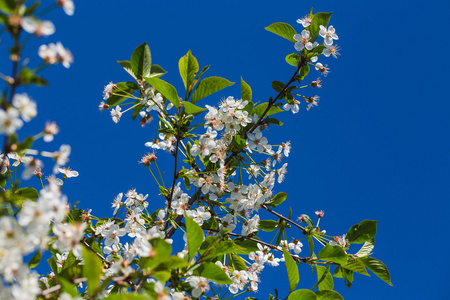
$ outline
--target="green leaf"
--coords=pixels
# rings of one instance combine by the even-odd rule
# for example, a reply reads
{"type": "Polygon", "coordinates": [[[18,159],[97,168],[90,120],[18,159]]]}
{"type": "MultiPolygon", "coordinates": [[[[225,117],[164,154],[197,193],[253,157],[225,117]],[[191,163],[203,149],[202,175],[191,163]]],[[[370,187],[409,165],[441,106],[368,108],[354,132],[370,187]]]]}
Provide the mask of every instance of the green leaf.
{"type": "Polygon", "coordinates": [[[149,78],[153,78],[154,77],[158,78],[162,76],[168,72],[163,69],[163,68],[158,65],[153,65],[152,64],[149,78]]]}
{"type": "Polygon", "coordinates": [[[244,260],[239,256],[231,253],[232,254],[227,255],[229,262],[229,266],[234,270],[238,270],[238,271],[247,269],[247,267],[244,260]]]}
{"type": "Polygon", "coordinates": [[[78,296],[78,292],[74,284],[71,283],[67,280],[61,277],[57,277],[57,280],[60,284],[62,288],[62,291],[69,294],[72,297],[76,297],[78,296]]]}
{"type": "Polygon", "coordinates": [[[49,85],[47,81],[43,78],[37,75],[31,70],[27,68],[22,68],[22,69],[19,76],[19,82],[27,87],[31,84],[33,85],[40,86],[47,86],[49,85]]]}
{"type": "Polygon", "coordinates": [[[39,7],[41,3],[40,1],[36,1],[27,8],[24,14],[24,16],[28,16],[34,13],[38,7],[39,7]]]}
{"type": "MultiPolygon", "coordinates": [[[[267,108],[268,106],[268,102],[264,103],[263,103],[253,108],[251,115],[257,114],[259,118],[260,117],[261,117],[264,112],[267,108]]],[[[265,117],[281,112],[285,111],[281,109],[277,106],[272,106],[265,115],[265,117]]]]}
{"type": "Polygon", "coordinates": [[[315,14],[314,15],[311,25],[309,26],[310,36],[311,37],[310,42],[313,43],[315,42],[319,35],[320,25],[322,25],[325,27],[327,27],[331,17],[332,13],[324,13],[320,12],[315,14]]]}
{"type": "Polygon", "coordinates": [[[39,263],[42,257],[41,251],[39,250],[37,250],[37,251],[28,263],[29,268],[31,269],[36,267],[39,263]]]}
{"type": "Polygon", "coordinates": [[[235,244],[234,242],[230,241],[222,241],[217,244],[214,244],[213,248],[210,247],[209,253],[204,256],[202,260],[208,260],[213,259],[219,256],[231,253],[243,254],[247,254],[249,253],[246,249],[235,244]]]}
{"type": "Polygon", "coordinates": [[[191,103],[186,101],[181,102],[181,103],[184,107],[185,110],[184,110],[186,114],[193,115],[197,115],[205,111],[207,109],[205,108],[199,107],[194,104],[191,103]]]}
{"type": "Polygon", "coordinates": [[[331,290],[321,290],[314,293],[317,295],[317,300],[344,300],[344,299],[338,292],[331,290]]]}
{"type": "Polygon", "coordinates": [[[267,204],[268,206],[275,207],[279,205],[286,200],[287,196],[287,194],[283,192],[280,192],[275,195],[276,196],[271,197],[267,204]]]}
{"type": "Polygon", "coordinates": [[[327,245],[318,253],[318,258],[325,261],[329,261],[344,265],[347,263],[347,259],[348,255],[345,252],[340,246],[335,246],[327,245]]]}
{"type": "Polygon", "coordinates": [[[145,105],[138,105],[133,108],[132,117],[131,115],[132,120],[135,120],[140,113],[140,111],[144,109],[145,107],[145,105]]]}
{"type": "Polygon", "coordinates": [[[17,190],[16,190],[15,194],[16,194],[27,199],[29,199],[33,201],[39,198],[39,193],[35,188],[31,187],[24,187],[26,188],[21,188],[17,190]]]}
{"type": "Polygon", "coordinates": [[[310,70],[309,64],[307,64],[303,66],[300,71],[299,76],[299,80],[303,80],[308,74],[310,70]]]}
{"type": "Polygon", "coordinates": [[[346,239],[351,243],[353,243],[360,244],[373,239],[376,233],[377,229],[377,221],[369,220],[365,220],[361,222],[360,223],[353,226],[349,229],[346,235],[346,239]]]}
{"type": "Polygon", "coordinates": [[[278,126],[282,126],[284,123],[275,118],[267,118],[266,121],[266,123],[271,124],[277,125],[278,126]]]}
{"type": "Polygon", "coordinates": [[[288,300],[317,300],[317,297],[315,293],[307,289],[300,289],[302,290],[297,290],[293,292],[289,295],[288,300]]]}
{"type": "Polygon", "coordinates": [[[204,234],[202,228],[192,219],[185,215],[186,225],[187,238],[187,242],[189,257],[190,259],[195,256],[196,253],[200,247],[204,240],[204,234]]]}
{"type": "Polygon", "coordinates": [[[102,299],[105,300],[146,300],[150,298],[146,295],[140,295],[128,293],[129,294],[111,294],[104,298],[102,299]]]}
{"type": "Polygon", "coordinates": [[[280,93],[283,89],[285,86],[282,82],[278,81],[273,81],[271,84],[272,88],[277,92],[280,93]]]}
{"type": "Polygon", "coordinates": [[[171,277],[171,273],[166,271],[161,271],[157,272],[152,272],[150,276],[161,282],[167,282],[171,277]]]}
{"type": "Polygon", "coordinates": [[[387,283],[392,286],[391,280],[390,278],[390,274],[386,266],[380,261],[374,258],[370,257],[362,257],[358,259],[360,260],[364,263],[366,267],[381,279],[387,283]]]}
{"type": "Polygon", "coordinates": [[[58,274],[58,267],[53,257],[50,257],[47,261],[50,267],[54,274],[58,274]]]}
{"type": "Polygon", "coordinates": [[[334,286],[333,277],[329,271],[329,268],[322,266],[316,265],[317,275],[317,279],[318,281],[322,279],[318,286],[319,290],[333,290],[334,286]],[[321,278],[324,277],[323,279],[321,278]]]}
{"type": "Polygon", "coordinates": [[[131,68],[134,74],[137,78],[141,80],[145,77],[149,77],[150,76],[151,64],[151,56],[150,49],[145,41],[144,43],[137,47],[134,51],[132,55],[130,60],[131,62],[131,68]]]}
{"type": "Polygon", "coordinates": [[[170,244],[162,238],[155,238],[150,240],[150,242],[155,252],[155,255],[151,258],[145,257],[141,258],[139,265],[142,269],[146,270],[150,269],[155,266],[162,262],[169,257],[172,250],[172,248],[170,244]]]}
{"type": "Polygon", "coordinates": [[[287,250],[283,248],[283,253],[284,255],[287,272],[289,284],[290,292],[292,292],[297,287],[299,280],[299,273],[297,264],[287,250]]]}
{"type": "Polygon", "coordinates": [[[191,102],[194,103],[208,96],[221,90],[234,84],[234,82],[231,82],[226,79],[221,77],[217,77],[213,76],[214,77],[207,77],[200,81],[191,98],[191,102]]]}
{"type": "Polygon", "coordinates": [[[288,54],[285,58],[286,62],[290,65],[296,67],[298,66],[301,55],[298,53],[290,53],[292,54],[288,54]]]}
{"type": "Polygon", "coordinates": [[[349,258],[346,265],[342,266],[344,268],[351,271],[362,274],[363,275],[370,276],[367,272],[367,271],[363,262],[358,259],[351,259],[349,258]]]}
{"type": "Polygon", "coordinates": [[[158,264],[153,270],[154,271],[170,271],[175,269],[182,268],[189,266],[189,262],[177,256],[170,256],[158,264]]]}
{"type": "Polygon", "coordinates": [[[165,97],[178,109],[180,106],[180,101],[176,90],[175,87],[168,83],[158,78],[147,78],[149,77],[145,78],[146,82],[147,82],[154,87],[165,97]]]}
{"type": "Polygon", "coordinates": [[[4,12],[5,13],[9,13],[13,11],[15,9],[16,5],[16,1],[14,0],[0,0],[0,10],[4,12]]]}
{"type": "Polygon", "coordinates": [[[181,58],[180,59],[178,64],[179,68],[179,71],[186,89],[186,91],[190,91],[191,87],[191,85],[193,82],[198,71],[199,71],[199,67],[197,59],[193,56],[190,50],[189,50],[186,55],[181,58]]]}
{"type": "Polygon", "coordinates": [[[83,276],[87,278],[88,291],[91,295],[95,293],[100,282],[100,277],[102,273],[102,263],[99,257],[94,253],[86,248],[84,246],[82,250],[83,254],[84,265],[83,268],[83,276]]]}
{"type": "Polygon", "coordinates": [[[250,86],[243,80],[242,75],[241,77],[241,98],[242,100],[246,100],[251,101],[252,99],[252,91],[250,86]]]}
{"type": "Polygon", "coordinates": [[[193,271],[194,275],[198,275],[211,280],[220,284],[229,284],[233,283],[232,281],[222,268],[217,265],[214,263],[202,263],[198,268],[193,271]]]}
{"type": "Polygon", "coordinates": [[[292,37],[297,33],[294,28],[290,25],[286,23],[280,22],[276,23],[274,23],[264,28],[266,29],[266,30],[278,35],[296,44],[296,40],[292,37]]]}
{"type": "Polygon", "coordinates": [[[129,98],[128,94],[134,94],[135,91],[139,89],[139,87],[133,82],[120,82],[116,84],[117,89],[113,90],[113,95],[110,96],[107,100],[108,105],[112,106],[116,106],[124,101],[129,98]],[[114,94],[118,94],[119,95],[114,95],[114,94]]]}
{"type": "Polygon", "coordinates": [[[134,74],[131,66],[131,62],[129,61],[117,61],[124,69],[127,73],[129,73],[136,81],[137,79],[137,78],[134,74]]]}
{"type": "Polygon", "coordinates": [[[302,214],[301,217],[303,217],[304,222],[309,226],[312,228],[314,227],[314,226],[313,222],[309,216],[305,214],[302,214]]]}
{"type": "Polygon", "coordinates": [[[262,230],[263,231],[270,232],[276,229],[278,224],[278,222],[273,220],[260,220],[258,226],[258,228],[262,230]]]}
{"type": "Polygon", "coordinates": [[[375,240],[374,238],[369,241],[364,242],[363,246],[361,248],[355,255],[358,257],[362,257],[369,256],[372,252],[373,248],[374,249],[375,240]]]}

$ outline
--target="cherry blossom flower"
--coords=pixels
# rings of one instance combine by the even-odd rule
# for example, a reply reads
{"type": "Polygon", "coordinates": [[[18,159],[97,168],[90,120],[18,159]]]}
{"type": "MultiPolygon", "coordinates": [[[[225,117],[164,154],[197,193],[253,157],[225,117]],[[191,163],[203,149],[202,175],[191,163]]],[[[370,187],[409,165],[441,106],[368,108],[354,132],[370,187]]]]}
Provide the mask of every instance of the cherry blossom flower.
{"type": "Polygon", "coordinates": [[[45,142],[49,142],[53,141],[55,135],[59,132],[59,128],[56,123],[57,122],[46,122],[46,124],[43,131],[44,135],[43,138],[45,142]]]}
{"type": "Polygon", "coordinates": [[[58,168],[59,172],[62,173],[64,178],[68,178],[77,177],[79,176],[79,173],[76,171],[69,168],[58,168]]]}
{"type": "Polygon", "coordinates": [[[52,22],[50,21],[40,21],[30,17],[23,17],[21,21],[21,25],[24,30],[29,33],[38,36],[47,36],[51,35],[55,32],[55,28],[52,22]]]}
{"type": "Polygon", "coordinates": [[[57,5],[63,8],[64,11],[67,15],[72,16],[74,13],[75,8],[74,4],[72,0],[56,0],[57,5]]]}
{"type": "Polygon", "coordinates": [[[6,110],[0,109],[0,133],[4,133],[8,135],[10,135],[14,133],[23,126],[23,122],[22,121],[19,117],[19,111],[15,108],[11,107],[6,110]]]}
{"type": "Polygon", "coordinates": [[[116,89],[118,87],[112,82],[109,83],[109,84],[105,86],[103,93],[103,99],[106,100],[112,95],[112,91],[116,89]]]}
{"type": "Polygon", "coordinates": [[[306,109],[309,111],[311,107],[316,106],[318,106],[318,102],[320,101],[319,96],[315,95],[317,96],[311,97],[313,96],[309,97],[306,97],[305,100],[308,104],[306,109]]]}
{"type": "Polygon", "coordinates": [[[53,64],[57,63],[58,59],[58,54],[56,49],[56,45],[53,43],[51,43],[47,45],[41,45],[38,50],[38,55],[48,64],[53,64]]]}
{"type": "Polygon", "coordinates": [[[301,24],[305,28],[310,26],[312,22],[313,16],[308,15],[304,17],[302,19],[298,19],[297,22],[297,23],[301,24]]]}
{"type": "Polygon", "coordinates": [[[72,64],[74,59],[72,54],[68,49],[63,47],[63,45],[59,42],[57,42],[56,46],[56,50],[58,55],[59,62],[60,61],[65,68],[69,68],[71,64],[72,64]]]}
{"type": "Polygon", "coordinates": [[[328,29],[322,25],[320,25],[319,35],[324,38],[324,42],[325,46],[330,46],[333,44],[333,40],[338,40],[338,37],[333,26],[329,26],[328,29]]]}
{"type": "Polygon", "coordinates": [[[336,56],[341,54],[337,51],[341,50],[339,48],[339,46],[335,45],[330,45],[332,46],[327,46],[323,51],[324,56],[329,57],[331,55],[335,58],[336,58],[338,57],[336,56]]]}
{"type": "Polygon", "coordinates": [[[283,107],[284,110],[287,111],[292,110],[292,113],[295,114],[299,112],[299,106],[300,102],[298,100],[294,99],[292,104],[286,103],[283,107]]]}
{"type": "Polygon", "coordinates": [[[116,123],[118,123],[119,122],[122,115],[121,108],[118,106],[116,106],[116,108],[111,110],[111,114],[112,120],[116,123]]]}
{"type": "Polygon", "coordinates": [[[25,122],[29,121],[37,115],[37,112],[36,103],[30,99],[28,95],[25,93],[21,93],[23,94],[15,94],[12,101],[13,106],[18,109],[20,115],[25,122]]]}
{"type": "Polygon", "coordinates": [[[292,37],[298,42],[295,43],[294,48],[298,51],[300,51],[304,49],[305,47],[307,50],[311,50],[317,46],[318,46],[318,43],[317,42],[311,43],[310,41],[311,37],[310,36],[310,32],[307,30],[303,30],[301,34],[296,34],[292,37]]]}

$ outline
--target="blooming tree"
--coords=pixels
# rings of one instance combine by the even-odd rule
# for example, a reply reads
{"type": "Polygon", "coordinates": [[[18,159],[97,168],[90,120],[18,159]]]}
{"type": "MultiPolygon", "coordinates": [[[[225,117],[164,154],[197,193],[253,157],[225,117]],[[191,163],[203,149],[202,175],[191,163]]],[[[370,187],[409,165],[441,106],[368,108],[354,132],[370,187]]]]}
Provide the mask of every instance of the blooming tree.
{"type": "MultiPolygon", "coordinates": [[[[10,58],[13,66],[11,75],[0,75],[6,84],[6,91],[1,93],[0,130],[4,140],[3,153],[0,157],[1,188],[0,205],[0,299],[186,299],[208,297],[212,299],[227,299],[244,294],[252,299],[259,288],[260,276],[266,267],[285,266],[289,280],[287,286],[290,292],[280,297],[290,299],[344,299],[334,289],[334,278],[342,278],[347,288],[353,284],[353,273],[368,274],[368,269],[390,285],[389,272],[382,262],[370,256],[374,247],[376,221],[364,220],[339,236],[330,236],[318,227],[324,211],[316,211],[316,222],[303,213],[297,220],[292,218],[292,211],[285,217],[276,208],[287,199],[287,194],[276,190],[286,176],[291,144],[287,140],[275,145],[265,136],[268,126],[283,126],[278,116],[288,112],[299,113],[301,100],[307,102],[306,110],[318,105],[319,96],[309,96],[310,90],[321,87],[322,80],[306,81],[311,69],[326,77],[330,70],[319,59],[338,55],[337,32],[330,24],[331,13],[311,13],[297,21],[303,28],[299,34],[289,23],[275,23],[264,28],[293,43],[292,53],[286,56],[286,62],[294,67],[288,81],[273,81],[274,95],[266,101],[254,101],[250,86],[241,78],[241,95],[227,97],[215,106],[201,105],[200,101],[233,84],[229,80],[219,77],[206,77],[209,66],[201,68],[190,50],[179,61],[179,70],[184,86],[183,92],[162,79],[166,71],[152,62],[150,49],[146,42],[140,45],[132,53],[130,60],[118,62],[131,77],[128,82],[112,82],[105,86],[100,110],[109,110],[113,122],[118,123],[124,117],[138,118],[141,125],[156,121],[158,137],[145,143],[151,149],[140,161],[149,171],[159,188],[151,197],[164,197],[164,207],[150,207],[147,195],[132,189],[118,194],[112,202],[111,218],[97,218],[91,211],[76,208],[61,191],[66,179],[79,176],[78,172],[66,166],[71,150],[69,145],[61,145],[58,152],[32,149],[33,142],[40,138],[50,143],[59,130],[55,122],[48,122],[41,133],[20,139],[18,131],[38,114],[36,102],[20,89],[29,85],[45,86],[48,82],[38,74],[43,67],[60,63],[68,69],[73,61],[72,53],[60,43],[43,44],[37,51],[43,62],[33,69],[22,63],[23,40],[52,35],[56,29],[51,21],[40,19],[51,9],[61,7],[68,16],[75,12],[72,0],[58,0],[49,8],[42,10],[39,2],[0,0],[0,23],[12,39],[10,58]],[[299,269],[310,266],[317,277],[317,283],[309,289],[296,289],[299,281],[299,269]],[[159,156],[172,157],[175,167],[164,176],[157,165],[159,156]],[[46,183],[42,179],[44,162],[48,158],[52,158],[54,162],[46,183]],[[40,191],[26,184],[31,175],[40,178],[40,191]],[[50,253],[47,270],[41,260],[45,251],[50,253]],[[363,244],[359,251],[350,254],[350,244],[363,244]],[[274,233],[271,241],[262,232],[274,233]],[[296,238],[287,241],[287,232],[296,238]]],[[[268,299],[279,299],[277,294],[268,299]]]]}

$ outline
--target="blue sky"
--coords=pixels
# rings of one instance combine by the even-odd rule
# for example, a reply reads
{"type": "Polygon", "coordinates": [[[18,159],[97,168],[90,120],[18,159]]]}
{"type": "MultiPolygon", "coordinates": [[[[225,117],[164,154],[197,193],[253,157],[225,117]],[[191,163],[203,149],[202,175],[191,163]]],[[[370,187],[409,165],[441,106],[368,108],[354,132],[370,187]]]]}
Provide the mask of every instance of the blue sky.
{"type": "MultiPolygon", "coordinates": [[[[276,190],[288,192],[288,202],[279,208],[286,214],[291,205],[295,216],[305,213],[313,216],[316,209],[326,211],[320,226],[332,235],[342,235],[348,228],[364,219],[379,220],[374,256],[389,266],[394,287],[389,286],[374,276],[370,278],[356,275],[354,284],[349,291],[340,280],[335,279],[335,287],[347,299],[371,299],[444,298],[445,283],[450,282],[445,255],[450,244],[446,236],[449,192],[449,98],[446,92],[449,62],[445,51],[449,46],[445,33],[450,5],[445,1],[254,1],[76,1],[75,16],[69,17],[58,10],[47,15],[56,24],[56,34],[45,39],[30,41],[28,48],[32,66],[39,62],[35,49],[42,43],[61,41],[75,55],[75,63],[68,71],[59,65],[42,73],[52,85],[44,89],[29,88],[28,92],[38,103],[39,115],[22,133],[36,133],[47,120],[57,121],[61,131],[52,144],[36,143],[41,150],[56,150],[62,142],[72,145],[70,166],[80,172],[80,177],[67,181],[63,189],[71,202],[80,201],[79,208],[92,208],[94,216],[111,216],[110,204],[116,194],[135,187],[139,193],[149,194],[154,209],[163,205],[163,200],[156,197],[155,184],[147,170],[136,162],[149,150],[143,144],[155,137],[155,124],[142,128],[125,114],[119,125],[112,122],[108,113],[97,110],[104,84],[131,80],[116,61],[128,60],[135,47],[146,41],[151,48],[153,61],[169,72],[163,78],[182,90],[182,82],[178,72],[178,59],[190,49],[201,66],[211,65],[208,76],[220,76],[238,83],[241,75],[252,87],[254,100],[265,100],[275,95],[270,85],[273,80],[287,81],[295,69],[285,63],[284,57],[295,50],[291,43],[263,29],[276,21],[290,23],[299,33],[303,28],[294,21],[308,13],[312,6],[315,11],[334,12],[330,24],[336,27],[342,54],[338,59],[320,59],[332,69],[322,88],[310,92],[321,96],[320,105],[307,112],[303,103],[299,114],[282,114],[284,126],[269,129],[275,145],[289,139],[294,147],[288,161],[288,177],[276,190]]],[[[267,269],[258,297],[264,300],[274,287],[286,291],[288,286],[284,265],[274,269],[267,269]]],[[[227,96],[239,97],[240,91],[237,84],[205,102],[212,105],[227,96]]],[[[312,287],[311,270],[302,264],[299,288],[312,287]]],[[[7,38],[0,44],[1,72],[7,74],[10,67],[4,58],[7,38]]],[[[158,153],[161,159],[171,159],[168,154],[158,153]]],[[[312,72],[307,78],[313,80],[318,77],[312,72]]],[[[299,232],[292,231],[292,237],[300,236],[299,232]]],[[[171,177],[171,167],[166,176],[171,177]]]]}

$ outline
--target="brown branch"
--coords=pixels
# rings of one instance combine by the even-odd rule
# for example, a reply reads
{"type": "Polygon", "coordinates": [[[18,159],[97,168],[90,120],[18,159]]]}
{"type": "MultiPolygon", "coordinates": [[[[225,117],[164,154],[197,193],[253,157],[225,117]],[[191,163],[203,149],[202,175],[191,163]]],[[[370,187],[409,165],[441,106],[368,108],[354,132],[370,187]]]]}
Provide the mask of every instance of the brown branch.
{"type": "Polygon", "coordinates": [[[305,228],[291,220],[276,212],[269,208],[264,204],[263,204],[260,206],[269,212],[273,214],[279,218],[282,219],[287,222],[299,228],[303,233],[305,232],[305,228]]]}

